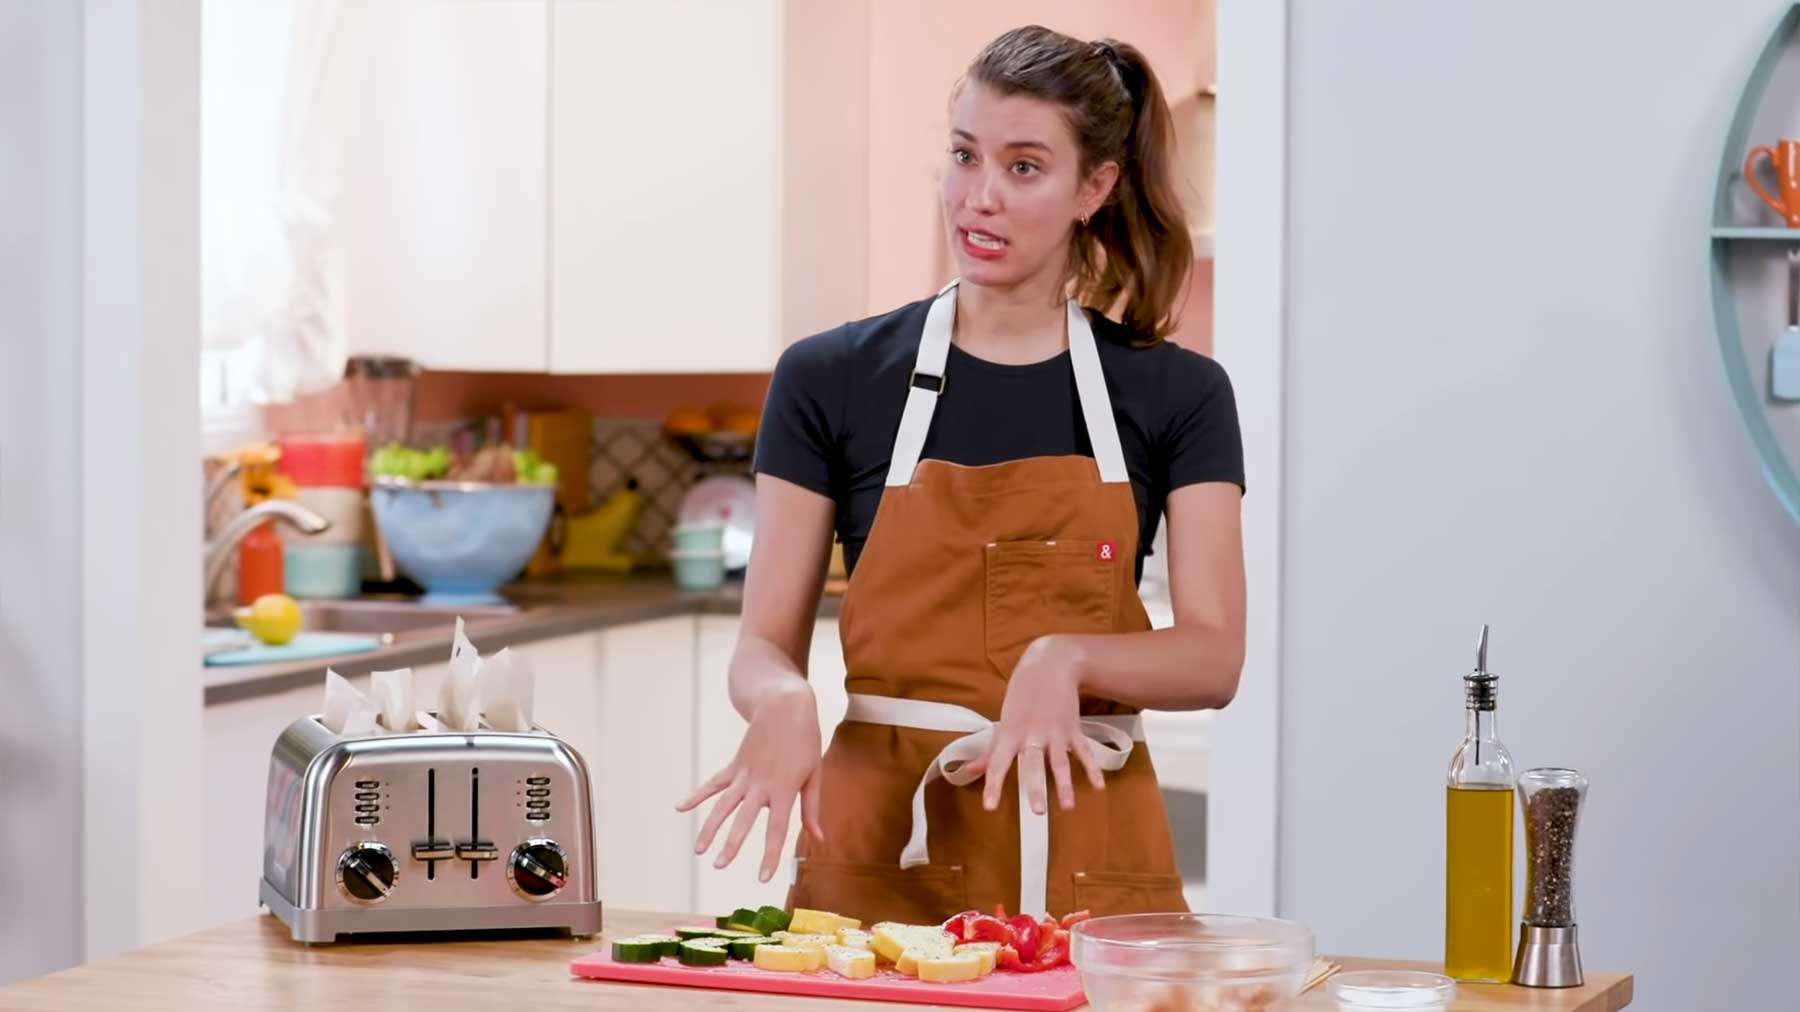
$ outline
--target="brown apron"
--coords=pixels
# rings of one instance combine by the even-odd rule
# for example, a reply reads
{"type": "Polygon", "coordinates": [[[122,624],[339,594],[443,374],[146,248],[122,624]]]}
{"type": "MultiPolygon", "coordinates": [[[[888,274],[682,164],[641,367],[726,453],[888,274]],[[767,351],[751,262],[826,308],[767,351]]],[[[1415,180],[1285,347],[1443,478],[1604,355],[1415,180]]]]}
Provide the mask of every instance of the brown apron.
{"type": "Polygon", "coordinates": [[[1095,456],[1034,457],[976,468],[920,458],[935,401],[948,383],[943,371],[953,327],[956,287],[953,281],[929,309],[887,482],[871,533],[849,585],[840,620],[850,706],[823,758],[821,810],[825,843],[801,836],[789,906],[828,910],[865,920],[932,923],[969,908],[1059,915],[1087,908],[1096,914],[1186,910],[1161,794],[1135,711],[1106,699],[1082,698],[1083,728],[1110,770],[1105,791],[1096,791],[1071,755],[1076,807],[1063,812],[1048,778],[1047,817],[1031,814],[1015,770],[1008,773],[1007,802],[991,813],[981,806],[981,782],[960,773],[963,764],[986,752],[1012,670],[1027,646],[1043,634],[1136,632],[1151,628],[1133,581],[1139,521],[1090,326],[1077,303],[1068,304],[1068,337],[1079,397],[1095,456]]]}

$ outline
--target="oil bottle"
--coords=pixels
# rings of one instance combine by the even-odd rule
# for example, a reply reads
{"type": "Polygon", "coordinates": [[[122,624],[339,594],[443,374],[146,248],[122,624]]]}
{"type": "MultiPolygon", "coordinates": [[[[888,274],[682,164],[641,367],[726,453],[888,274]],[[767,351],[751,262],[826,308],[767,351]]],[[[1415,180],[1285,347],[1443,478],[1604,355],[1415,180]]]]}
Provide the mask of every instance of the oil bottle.
{"type": "Polygon", "coordinates": [[[1509,980],[1512,972],[1514,767],[1510,754],[1498,738],[1496,726],[1497,677],[1487,669],[1488,626],[1482,626],[1475,669],[1465,676],[1465,733],[1450,762],[1447,779],[1445,973],[1455,979],[1500,983],[1509,980]]]}

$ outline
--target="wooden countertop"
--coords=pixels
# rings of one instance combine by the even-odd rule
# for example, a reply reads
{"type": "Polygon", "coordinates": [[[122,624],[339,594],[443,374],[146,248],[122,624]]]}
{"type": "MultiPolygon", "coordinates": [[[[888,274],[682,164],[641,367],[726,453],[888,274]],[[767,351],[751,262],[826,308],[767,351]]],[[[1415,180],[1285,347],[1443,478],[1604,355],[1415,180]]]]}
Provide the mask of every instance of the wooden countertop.
{"type": "MultiPolygon", "coordinates": [[[[673,1012],[703,1005],[714,1010],[805,1010],[809,1012],[902,1012],[927,1006],[820,999],[669,988],[580,980],[568,975],[568,962],[601,946],[601,939],[529,939],[345,944],[310,947],[293,942],[277,918],[263,915],[0,989],[0,1010],[132,1009],[137,1010],[305,1010],[320,1012],[393,1008],[426,1009],[436,1012],[504,1012],[515,1009],[597,1012],[673,1012]]],[[[1465,1012],[1616,1012],[1632,998],[1632,978],[1617,973],[1591,973],[1585,988],[1550,991],[1503,986],[1464,985],[1453,1008],[1465,1012]]],[[[699,919],[672,915],[610,910],[606,912],[607,935],[630,935],[699,919]]],[[[1322,986],[1302,996],[1291,1012],[1331,1010],[1334,1004],[1322,986]]],[[[1347,968],[1426,968],[1423,964],[1332,957],[1347,968]]]]}
{"type": "MultiPolygon", "coordinates": [[[[1627,1007],[1633,999],[1633,977],[1628,974],[1587,971],[1585,975],[1587,983],[1583,987],[1564,989],[1538,989],[1499,984],[1458,984],[1458,996],[1450,1007],[1454,1012],[1616,1012],[1627,1007]]],[[[1342,971],[1381,969],[1417,970],[1442,973],[1442,964],[1356,957],[1326,956],[1341,965],[1342,971]]],[[[1323,983],[1292,1004],[1287,1012],[1336,1012],[1337,1007],[1323,983]]],[[[5,999],[0,991],[0,1008],[5,999]]]]}

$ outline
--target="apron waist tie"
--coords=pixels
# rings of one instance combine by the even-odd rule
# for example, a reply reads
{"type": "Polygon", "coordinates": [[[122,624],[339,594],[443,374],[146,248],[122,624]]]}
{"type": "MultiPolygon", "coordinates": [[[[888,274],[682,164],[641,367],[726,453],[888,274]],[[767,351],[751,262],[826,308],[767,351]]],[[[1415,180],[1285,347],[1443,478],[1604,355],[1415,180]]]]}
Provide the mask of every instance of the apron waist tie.
{"type": "MultiPolygon", "coordinates": [[[[966,770],[969,763],[987,754],[997,725],[973,710],[947,703],[850,693],[845,721],[940,732],[964,732],[945,746],[924,773],[912,799],[911,835],[898,861],[902,869],[928,864],[928,822],[925,803],[926,788],[937,778],[959,787],[974,783],[981,777],[966,770]]],[[[1049,851],[1048,808],[1051,799],[1046,797],[1046,815],[1032,812],[1025,784],[1020,776],[1018,795],[1020,814],[1020,913],[1046,914],[1049,851]]],[[[1080,723],[1081,732],[1096,748],[1097,765],[1109,772],[1123,768],[1137,741],[1144,741],[1140,715],[1085,716],[1080,723]]],[[[1071,758],[1071,767],[1079,769],[1079,759],[1071,758]]]]}

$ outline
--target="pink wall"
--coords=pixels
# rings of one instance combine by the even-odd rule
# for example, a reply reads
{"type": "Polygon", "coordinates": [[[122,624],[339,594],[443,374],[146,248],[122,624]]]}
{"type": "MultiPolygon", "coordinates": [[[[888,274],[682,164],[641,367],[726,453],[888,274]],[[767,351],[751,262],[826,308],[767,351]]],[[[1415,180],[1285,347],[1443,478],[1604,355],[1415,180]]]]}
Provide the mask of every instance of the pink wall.
{"type": "MultiPolygon", "coordinates": [[[[1213,80],[1212,0],[1119,0],[1103,4],[1085,0],[920,0],[908,3],[871,3],[869,31],[869,311],[874,314],[925,296],[947,281],[952,271],[938,210],[938,179],[946,145],[946,110],[949,91],[979,49],[1002,31],[1034,22],[1079,38],[1114,37],[1138,46],[1146,53],[1173,102],[1213,80]]],[[[1210,349],[1211,263],[1200,263],[1179,338],[1190,345],[1210,349]]]]}

